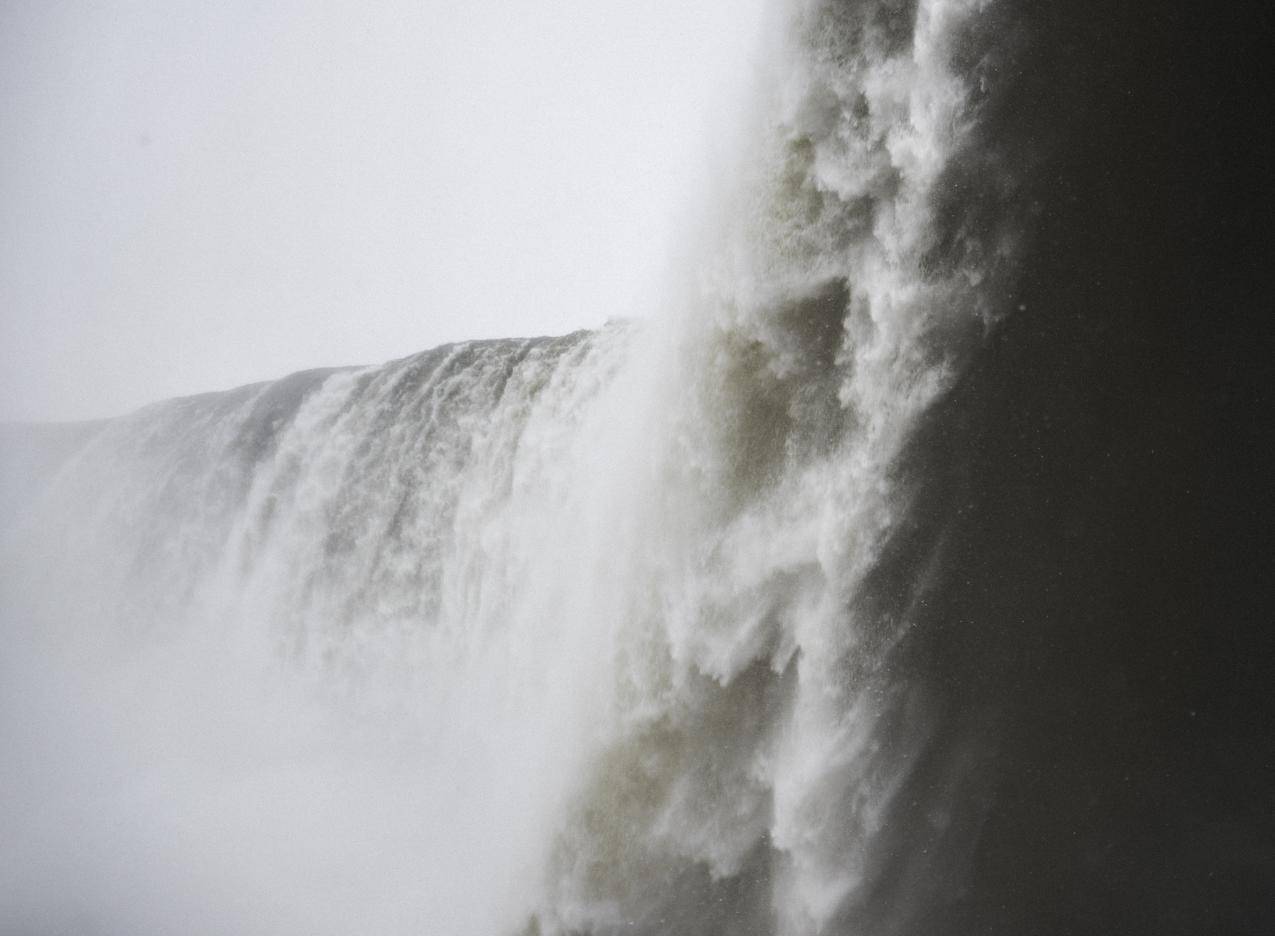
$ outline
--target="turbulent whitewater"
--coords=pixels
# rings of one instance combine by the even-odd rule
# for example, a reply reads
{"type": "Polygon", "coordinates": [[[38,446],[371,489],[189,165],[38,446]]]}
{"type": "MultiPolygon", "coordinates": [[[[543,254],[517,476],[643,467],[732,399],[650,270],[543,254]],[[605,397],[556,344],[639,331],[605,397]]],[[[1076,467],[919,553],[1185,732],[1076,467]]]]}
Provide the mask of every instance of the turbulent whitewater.
{"type": "Polygon", "coordinates": [[[784,9],[734,178],[650,318],[561,337],[457,343],[380,366],[304,372],[273,383],[167,402],[82,430],[50,476],[10,510],[5,546],[4,739],[8,751],[0,887],[5,932],[199,933],[668,934],[675,936],[919,932],[963,893],[985,813],[984,742],[952,725],[913,632],[929,619],[936,575],[953,543],[917,457],[947,458],[936,417],[978,351],[1019,306],[1016,275],[1034,209],[1018,193],[1046,135],[987,143],[1014,38],[991,0],[802,1],[784,9]]]}

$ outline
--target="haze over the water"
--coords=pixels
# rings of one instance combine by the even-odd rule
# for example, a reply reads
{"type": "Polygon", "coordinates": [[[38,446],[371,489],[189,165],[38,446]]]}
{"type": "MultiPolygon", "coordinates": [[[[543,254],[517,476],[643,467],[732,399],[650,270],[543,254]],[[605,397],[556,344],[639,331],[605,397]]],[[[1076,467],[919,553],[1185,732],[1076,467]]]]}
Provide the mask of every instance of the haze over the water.
{"type": "Polygon", "coordinates": [[[457,339],[563,332],[642,312],[655,289],[684,209],[706,180],[712,132],[750,66],[760,3],[585,0],[444,3],[206,4],[153,1],[127,4],[5,4],[0,15],[0,419],[81,419],[112,415],[164,397],[229,387],[314,366],[382,361],[457,339]]]}
{"type": "Polygon", "coordinates": [[[0,423],[0,936],[1024,936],[1185,936],[1275,932],[1275,727],[1268,465],[1257,454],[1273,420],[1264,206],[1270,175],[1252,88],[1271,44],[1239,5],[1015,0],[770,0],[764,25],[673,6],[457,4],[455,13],[209,10],[99,11],[19,0],[0,8],[1,394],[12,412],[72,416],[308,368],[273,381],[164,401],[106,421],[65,425],[0,423]],[[568,330],[647,305],[652,315],[561,335],[433,345],[452,337],[568,330]],[[755,30],[761,67],[736,96],[755,30]]]}

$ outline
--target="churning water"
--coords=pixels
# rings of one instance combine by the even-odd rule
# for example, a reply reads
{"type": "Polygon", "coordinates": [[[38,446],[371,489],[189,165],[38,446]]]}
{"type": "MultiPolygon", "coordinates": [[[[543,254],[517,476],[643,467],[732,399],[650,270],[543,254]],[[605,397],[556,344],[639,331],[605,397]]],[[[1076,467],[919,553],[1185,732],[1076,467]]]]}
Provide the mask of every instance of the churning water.
{"type": "Polygon", "coordinates": [[[6,441],[43,480],[11,485],[6,512],[0,835],[0,930],[16,933],[191,934],[774,934],[948,932],[944,908],[961,905],[996,858],[975,860],[993,802],[986,776],[1009,705],[987,687],[1040,671],[979,662],[947,633],[1006,634],[1035,626],[1015,603],[978,602],[952,584],[973,537],[967,516],[1013,514],[978,492],[957,392],[1007,317],[1027,312],[1020,271],[1042,197],[1035,174],[1051,140],[1042,118],[1022,133],[1005,130],[1007,100],[1022,77],[1027,33],[991,0],[793,2],[750,122],[741,169],[650,318],[563,337],[475,342],[437,348],[377,367],[304,372],[270,384],[166,402],[102,424],[6,441]]]}

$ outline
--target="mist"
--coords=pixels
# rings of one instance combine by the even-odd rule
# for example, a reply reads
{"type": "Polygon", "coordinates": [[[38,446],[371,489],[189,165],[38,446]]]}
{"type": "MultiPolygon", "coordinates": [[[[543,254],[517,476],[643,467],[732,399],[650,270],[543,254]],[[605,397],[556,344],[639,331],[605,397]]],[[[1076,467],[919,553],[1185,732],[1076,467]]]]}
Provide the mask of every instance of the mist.
{"type": "Polygon", "coordinates": [[[378,363],[451,340],[560,333],[649,312],[678,229],[711,176],[712,152],[753,69],[761,0],[740,4],[526,2],[457,4],[225,3],[5,4],[0,18],[0,420],[80,419],[114,415],[161,398],[230,387],[316,366],[378,363]]]}
{"type": "MultiPolygon", "coordinates": [[[[164,398],[234,387],[307,369],[395,360],[448,341],[567,332],[652,313],[687,218],[701,204],[756,63],[760,4],[482,3],[463,4],[6,5],[0,13],[0,231],[0,420],[84,420],[118,415],[164,398]]],[[[470,657],[429,633],[395,645],[422,668],[408,671],[382,646],[375,664],[282,665],[277,607],[244,605],[242,580],[210,584],[187,549],[214,515],[159,508],[141,551],[121,564],[114,521],[133,527],[172,469],[116,455],[95,424],[75,428],[6,426],[0,463],[5,653],[0,663],[0,931],[40,934],[510,933],[535,902],[554,828],[587,744],[577,728],[591,681],[563,671],[560,645],[470,657]],[[75,489],[76,465],[107,467],[118,485],[108,521],[93,491],[75,489]],[[552,688],[531,705],[514,691],[529,680],[552,688]],[[172,599],[147,606],[134,572],[172,599]]],[[[310,608],[309,627],[334,629],[347,610],[339,596],[310,608]]],[[[104,436],[124,441],[144,420],[108,426],[104,436]]],[[[267,560],[263,580],[285,573],[267,560]]]]}
{"type": "Polygon", "coordinates": [[[1256,456],[1270,392],[1261,192],[1267,159],[1254,137],[1251,65],[1267,61],[1262,34],[1240,9],[1021,0],[778,0],[768,8],[480,3],[461,7],[5,6],[0,13],[3,405],[0,427],[0,934],[324,936],[953,936],[1067,932],[1144,936],[1271,931],[1275,828],[1268,790],[1275,749],[1263,470],[1256,456]]]}

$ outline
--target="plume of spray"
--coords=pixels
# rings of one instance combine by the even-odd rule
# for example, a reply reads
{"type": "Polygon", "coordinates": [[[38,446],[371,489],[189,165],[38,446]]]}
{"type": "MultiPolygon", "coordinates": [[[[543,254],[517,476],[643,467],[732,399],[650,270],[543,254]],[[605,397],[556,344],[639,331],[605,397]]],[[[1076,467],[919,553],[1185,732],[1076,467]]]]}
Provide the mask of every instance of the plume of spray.
{"type": "Polygon", "coordinates": [[[0,926],[32,933],[517,933],[823,933],[863,912],[881,877],[885,816],[928,740],[925,691],[890,665],[910,614],[870,615],[862,598],[876,563],[910,507],[911,485],[896,463],[919,418],[939,399],[995,317],[1017,241],[1011,217],[975,227],[945,199],[988,86],[990,65],[959,48],[987,0],[802,1],[785,8],[737,169],[655,317],[564,337],[451,345],[378,367],[301,373],[279,382],[158,404],[97,428],[5,535],[2,827],[0,926]]]}

